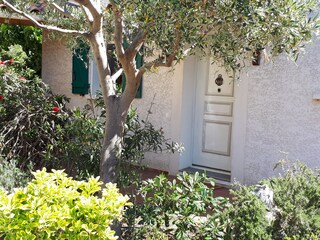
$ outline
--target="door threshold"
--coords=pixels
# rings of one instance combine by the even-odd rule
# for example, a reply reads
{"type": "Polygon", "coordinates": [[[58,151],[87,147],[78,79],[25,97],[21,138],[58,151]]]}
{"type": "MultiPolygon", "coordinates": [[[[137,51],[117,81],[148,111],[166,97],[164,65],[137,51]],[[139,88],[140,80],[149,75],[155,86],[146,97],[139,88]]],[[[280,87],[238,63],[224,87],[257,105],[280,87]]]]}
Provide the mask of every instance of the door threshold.
{"type": "Polygon", "coordinates": [[[216,180],[214,181],[220,185],[230,187],[231,183],[231,178],[230,174],[228,174],[212,170],[212,169],[201,168],[199,167],[192,166],[180,170],[180,172],[186,171],[184,172],[192,173],[199,172],[200,174],[205,173],[206,173],[206,176],[212,178],[216,180]]]}

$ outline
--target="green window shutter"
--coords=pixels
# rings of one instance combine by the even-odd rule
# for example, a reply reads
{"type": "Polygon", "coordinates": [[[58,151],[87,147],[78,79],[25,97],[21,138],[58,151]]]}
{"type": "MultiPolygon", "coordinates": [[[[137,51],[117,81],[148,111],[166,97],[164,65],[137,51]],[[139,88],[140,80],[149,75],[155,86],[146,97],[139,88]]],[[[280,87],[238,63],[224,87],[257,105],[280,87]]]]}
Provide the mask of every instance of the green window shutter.
{"type": "MultiPolygon", "coordinates": [[[[142,67],[143,63],[143,57],[142,55],[138,53],[136,57],[136,67],[138,68],[142,67]]],[[[141,78],[140,85],[137,91],[136,98],[142,98],[142,94],[143,80],[142,82],[143,78],[142,80],[141,78]]]]}
{"type": "Polygon", "coordinates": [[[73,55],[72,68],[72,92],[73,94],[77,94],[84,95],[89,93],[89,82],[88,65],[89,63],[88,58],[89,48],[87,47],[82,47],[78,49],[77,49],[73,55]]]}
{"type": "MultiPolygon", "coordinates": [[[[142,67],[143,63],[143,55],[139,53],[136,56],[136,67],[138,68],[142,67]]],[[[143,79],[143,77],[140,82],[140,85],[137,91],[135,98],[142,98],[143,79]]],[[[122,74],[122,91],[124,91],[126,83],[126,78],[124,74],[122,74]]],[[[123,45],[124,48],[126,49],[128,46],[128,44],[126,40],[124,40],[123,45]]]]}

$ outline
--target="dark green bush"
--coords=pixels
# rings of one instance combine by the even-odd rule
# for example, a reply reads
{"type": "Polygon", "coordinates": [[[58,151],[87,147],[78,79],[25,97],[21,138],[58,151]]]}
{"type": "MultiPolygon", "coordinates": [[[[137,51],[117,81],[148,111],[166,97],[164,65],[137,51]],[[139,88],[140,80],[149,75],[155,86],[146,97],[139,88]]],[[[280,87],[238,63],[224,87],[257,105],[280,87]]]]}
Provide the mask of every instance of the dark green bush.
{"type": "Polygon", "coordinates": [[[275,239],[273,240],[290,239],[320,239],[320,174],[319,170],[312,170],[300,162],[294,162],[283,168],[283,176],[273,178],[261,181],[261,184],[266,184],[273,190],[274,196],[272,209],[267,209],[267,207],[254,193],[255,186],[244,187],[243,185],[239,190],[233,192],[234,196],[232,206],[225,213],[225,221],[228,221],[227,235],[227,239],[275,239]],[[273,215],[272,219],[267,220],[266,215],[268,210],[273,215]]]}
{"type": "MultiPolygon", "coordinates": [[[[84,179],[91,175],[98,176],[101,147],[101,141],[103,137],[104,123],[105,116],[95,117],[86,112],[78,109],[70,110],[66,108],[67,97],[52,94],[48,86],[37,77],[34,71],[26,67],[27,56],[19,45],[9,47],[8,51],[2,51],[0,55],[0,145],[0,152],[7,160],[16,159],[19,166],[25,169],[31,162],[35,169],[47,168],[64,169],[70,175],[79,179],[84,179]]],[[[132,169],[140,169],[145,152],[150,151],[156,152],[164,149],[172,151],[183,149],[178,145],[165,139],[162,129],[157,129],[148,121],[140,120],[135,109],[129,111],[124,131],[124,137],[121,148],[121,153],[118,157],[119,161],[118,183],[122,186],[128,185],[139,178],[138,172],[132,169]]],[[[104,114],[102,98],[97,98],[96,105],[104,114]]]]}
{"type": "Polygon", "coordinates": [[[144,199],[141,205],[137,204],[128,209],[126,217],[128,226],[127,239],[176,239],[181,240],[196,239],[200,240],[205,239],[221,239],[224,235],[224,224],[220,220],[220,216],[222,209],[228,205],[228,199],[224,198],[213,198],[213,181],[204,175],[197,174],[192,175],[185,173],[177,175],[177,180],[170,181],[163,175],[148,180],[143,182],[141,187],[138,191],[137,197],[144,199]],[[208,180],[211,184],[211,186],[206,185],[208,180]]]}
{"type": "Polygon", "coordinates": [[[276,213],[276,218],[272,226],[272,233],[273,239],[295,238],[298,239],[312,239],[312,236],[318,237],[315,239],[320,239],[320,170],[312,170],[302,163],[300,162],[294,162],[296,163],[291,163],[288,169],[283,168],[284,174],[282,177],[272,178],[266,182],[270,185],[274,192],[274,204],[279,209],[276,213]]]}
{"type": "Polygon", "coordinates": [[[58,136],[57,140],[49,144],[48,147],[50,150],[46,152],[45,158],[47,162],[52,164],[54,168],[65,169],[68,174],[79,179],[85,179],[92,175],[97,176],[99,175],[99,166],[101,147],[101,142],[103,135],[103,123],[96,118],[92,117],[85,112],[79,109],[75,109],[69,112],[68,121],[63,125],[58,127],[60,131],[56,132],[58,136]]]}
{"type": "Polygon", "coordinates": [[[33,69],[36,73],[40,75],[41,71],[42,44],[42,30],[38,28],[31,26],[20,26],[16,25],[0,24],[0,49],[8,50],[10,46],[18,44],[22,46],[23,50],[28,56],[27,62],[26,63],[29,68],[33,69]]]}
{"type": "Polygon", "coordinates": [[[33,70],[29,69],[25,64],[28,58],[19,45],[9,47],[9,51],[2,51],[0,57],[1,62],[0,67],[0,145],[0,154],[4,156],[6,160],[17,159],[19,167],[26,169],[31,162],[35,170],[43,167],[52,168],[64,168],[68,174],[78,178],[83,178],[93,174],[97,175],[99,158],[101,147],[100,141],[102,137],[103,127],[101,123],[96,119],[91,118],[87,113],[79,110],[68,110],[65,105],[69,100],[62,96],[52,94],[48,86],[41,81],[35,74],[33,70]]]}
{"type": "Polygon", "coordinates": [[[267,211],[266,207],[262,201],[258,199],[254,192],[255,187],[253,186],[245,187],[247,186],[242,186],[236,191],[232,191],[233,196],[233,200],[232,204],[226,211],[223,215],[224,217],[224,221],[227,222],[227,234],[225,238],[226,239],[245,240],[254,239],[267,240],[272,238],[269,232],[269,224],[266,217],[267,211]]]}

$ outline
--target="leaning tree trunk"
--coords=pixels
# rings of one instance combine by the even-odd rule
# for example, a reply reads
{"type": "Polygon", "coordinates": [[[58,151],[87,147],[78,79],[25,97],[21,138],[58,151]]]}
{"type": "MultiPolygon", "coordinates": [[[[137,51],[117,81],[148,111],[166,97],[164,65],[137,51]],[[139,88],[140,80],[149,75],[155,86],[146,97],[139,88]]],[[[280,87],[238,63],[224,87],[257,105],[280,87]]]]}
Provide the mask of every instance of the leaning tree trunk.
{"type": "Polygon", "coordinates": [[[106,119],[104,133],[104,137],[101,155],[100,166],[100,176],[101,180],[105,183],[110,182],[116,182],[116,177],[118,161],[118,156],[121,150],[121,143],[123,136],[124,125],[126,116],[126,111],[124,112],[121,111],[120,98],[116,97],[109,97],[108,106],[106,106],[106,119]]]}
{"type": "Polygon", "coordinates": [[[117,96],[110,96],[105,104],[106,114],[106,119],[104,133],[104,138],[101,155],[100,168],[100,176],[101,180],[105,183],[110,182],[116,182],[118,161],[119,154],[121,154],[122,147],[122,143],[124,131],[124,127],[127,116],[128,111],[130,106],[134,99],[137,90],[139,86],[139,82],[136,82],[134,76],[130,76],[126,79],[132,79],[131,81],[127,81],[127,88],[124,93],[121,97],[117,96]]]}
{"type": "MultiPolygon", "coordinates": [[[[128,111],[131,104],[133,102],[136,91],[137,90],[133,90],[131,94],[125,94],[125,96],[110,96],[105,104],[106,114],[106,119],[104,133],[104,137],[101,155],[100,166],[100,176],[101,180],[105,183],[110,182],[115,182],[117,177],[118,158],[121,153],[122,147],[122,143],[124,131],[124,127],[127,116],[128,111]]],[[[138,89],[136,84],[134,84],[134,88],[138,89]]]]}
{"type": "MultiPolygon", "coordinates": [[[[107,50],[102,31],[100,31],[95,34],[88,37],[92,48],[99,75],[100,84],[104,101],[106,113],[106,120],[105,124],[103,145],[102,147],[100,165],[100,178],[104,183],[116,181],[116,169],[118,164],[117,159],[118,155],[121,151],[121,143],[123,135],[124,126],[128,110],[136,94],[140,81],[136,75],[134,56],[126,56],[122,53],[121,57],[118,57],[121,59],[122,67],[125,73],[127,81],[126,83],[126,87],[120,98],[116,91],[116,81],[112,78],[108,62],[107,50]]],[[[117,48],[122,48],[122,44],[116,43],[117,48]]]]}

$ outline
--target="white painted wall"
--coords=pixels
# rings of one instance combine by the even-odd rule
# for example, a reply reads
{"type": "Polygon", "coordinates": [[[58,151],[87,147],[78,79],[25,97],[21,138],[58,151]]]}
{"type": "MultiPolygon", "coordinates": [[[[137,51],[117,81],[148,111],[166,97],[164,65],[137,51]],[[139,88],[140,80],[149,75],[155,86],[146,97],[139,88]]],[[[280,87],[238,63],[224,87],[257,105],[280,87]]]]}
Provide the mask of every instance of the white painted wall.
{"type": "MultiPolygon", "coordinates": [[[[142,99],[134,99],[133,107],[136,108],[141,119],[146,119],[151,106],[151,114],[149,114],[148,119],[156,128],[163,128],[166,137],[172,139],[172,128],[171,124],[172,116],[173,95],[174,73],[168,69],[160,69],[158,73],[147,73],[143,78],[143,88],[142,99]]],[[[154,168],[165,171],[169,171],[169,166],[172,155],[165,152],[161,154],[147,153],[144,163],[149,167],[154,168]]]]}
{"type": "Polygon", "coordinates": [[[55,40],[50,39],[46,31],[43,31],[42,61],[42,78],[45,83],[49,84],[54,94],[62,94],[70,98],[70,102],[67,106],[71,108],[75,106],[83,108],[88,102],[86,97],[75,94],[72,94],[72,54],[70,50],[64,45],[63,41],[55,40]]]}
{"type": "MultiPolygon", "coordinates": [[[[279,151],[289,152],[289,159],[294,160],[298,159],[313,167],[320,166],[320,101],[311,100],[313,95],[320,92],[320,40],[314,44],[307,47],[306,54],[299,59],[297,63],[292,62],[281,56],[273,63],[264,63],[260,66],[250,67],[247,72],[241,75],[240,82],[236,83],[235,89],[234,124],[233,122],[232,149],[233,158],[232,167],[232,177],[243,183],[254,183],[261,179],[274,175],[273,168],[276,162],[285,156],[279,151]]],[[[175,141],[184,143],[186,150],[182,155],[176,154],[147,154],[145,163],[150,167],[168,171],[172,174],[176,174],[178,170],[191,165],[191,150],[193,141],[192,131],[194,115],[193,110],[195,88],[194,75],[197,60],[194,56],[177,66],[174,72],[169,69],[160,69],[159,73],[148,73],[144,78],[142,99],[137,99],[133,102],[143,120],[146,116],[152,102],[153,104],[149,120],[158,128],[163,127],[166,136],[175,141]]],[[[50,84],[54,92],[64,94],[71,98],[70,107],[77,106],[84,106],[88,99],[71,93],[71,78],[72,56],[69,50],[65,48],[62,42],[48,40],[45,34],[43,48],[43,80],[50,84]]]]}
{"type": "Polygon", "coordinates": [[[286,156],[281,151],[289,153],[288,158],[292,160],[301,160],[311,167],[320,167],[320,102],[311,99],[314,93],[320,92],[320,40],[312,45],[307,46],[306,50],[306,54],[300,57],[297,63],[287,60],[284,55],[275,60],[274,64],[270,63],[266,63],[250,69],[247,76],[242,76],[242,80],[248,82],[247,103],[247,117],[246,132],[245,161],[244,164],[244,182],[249,184],[254,183],[263,178],[269,177],[275,174],[273,170],[275,163],[286,156]]]}
{"type": "MultiPolygon", "coordinates": [[[[320,92],[320,41],[308,46],[305,54],[301,56],[296,64],[282,55],[273,62],[266,62],[259,66],[249,67],[246,72],[241,74],[240,80],[235,83],[235,96],[234,117],[232,141],[232,153],[233,157],[232,170],[232,179],[248,184],[253,184],[260,180],[277,174],[273,169],[274,165],[281,159],[287,156],[281,152],[288,152],[291,160],[301,160],[311,167],[320,167],[320,102],[312,99],[313,95],[320,92]]],[[[152,80],[149,84],[145,81],[144,93],[151,98],[152,93],[164,89],[164,96],[172,98],[172,111],[165,106],[170,102],[163,103],[160,97],[158,105],[161,109],[153,113],[153,118],[159,126],[163,125],[167,135],[178,141],[182,141],[187,149],[181,156],[167,157],[160,158],[164,162],[168,158],[169,164],[165,163],[161,168],[175,174],[178,170],[191,165],[192,161],[191,157],[192,137],[193,106],[194,98],[193,91],[195,87],[193,80],[196,60],[191,57],[175,70],[173,84],[163,86],[158,74],[158,81],[152,80]],[[169,123],[171,115],[171,129],[169,123]]],[[[158,158],[151,158],[147,159],[150,166],[155,167],[159,166],[158,158]]],[[[145,98],[139,104],[139,109],[143,109],[145,98]]]]}

